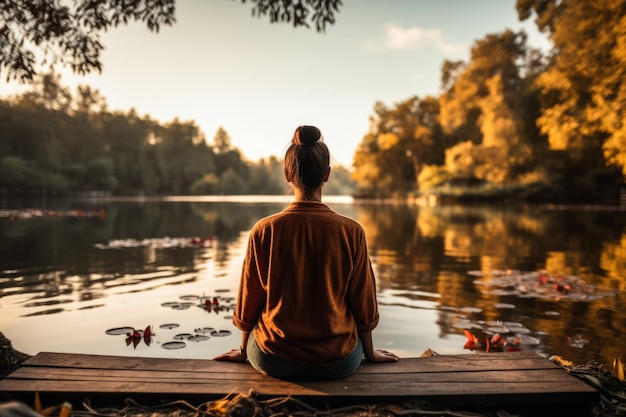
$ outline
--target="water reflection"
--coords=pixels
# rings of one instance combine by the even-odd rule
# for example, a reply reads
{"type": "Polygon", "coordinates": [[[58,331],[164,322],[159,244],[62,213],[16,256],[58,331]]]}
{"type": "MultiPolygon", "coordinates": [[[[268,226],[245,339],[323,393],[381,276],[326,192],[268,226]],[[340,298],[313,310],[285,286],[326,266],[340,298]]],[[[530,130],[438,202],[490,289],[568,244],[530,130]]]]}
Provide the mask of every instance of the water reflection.
{"type": "Polygon", "coordinates": [[[459,333],[454,324],[459,320],[510,321],[521,322],[543,341],[540,351],[547,353],[558,352],[575,360],[584,361],[594,358],[605,362],[626,353],[624,338],[626,323],[622,314],[624,297],[626,255],[624,241],[626,221],[622,213],[607,211],[585,211],[490,207],[411,207],[407,206],[358,208],[358,218],[365,226],[370,238],[371,248],[382,288],[410,290],[396,293],[395,297],[419,298],[432,299],[436,296],[442,338],[459,333]],[[531,271],[544,270],[552,274],[575,275],[595,286],[615,291],[615,295],[590,301],[563,299],[546,300],[527,297],[523,294],[505,293],[497,294],[484,290],[468,272],[476,269],[488,276],[492,271],[510,268],[531,271]],[[464,314],[460,311],[466,307],[477,307],[481,313],[464,314]],[[503,309],[501,305],[513,305],[514,309],[503,309]]]}
{"type": "MultiPolygon", "coordinates": [[[[509,207],[450,206],[422,207],[406,204],[377,204],[340,202],[329,204],[336,210],[359,221],[365,228],[378,281],[383,319],[377,334],[403,355],[417,356],[428,347],[441,353],[464,353],[467,326],[476,332],[495,327],[489,324],[507,322],[512,335],[523,335],[534,344],[525,347],[546,354],[557,353],[579,364],[594,359],[606,364],[626,353],[626,313],[624,307],[626,264],[626,217],[620,211],[600,210],[590,211],[513,206],[509,207]],[[493,289],[494,272],[508,269],[576,277],[590,286],[610,291],[610,295],[594,299],[532,296],[518,287],[493,289]]],[[[156,325],[172,322],[173,312],[160,306],[162,302],[176,302],[180,296],[211,294],[219,288],[234,294],[248,231],[255,221],[285,207],[286,201],[197,201],[104,202],[57,202],[65,209],[102,210],[105,216],[94,218],[38,218],[16,221],[0,218],[0,309],[15,346],[32,354],[47,348],[23,336],[20,326],[49,327],[52,321],[39,322],[46,317],[67,318],[76,314],[109,324],[70,348],[55,340],[55,350],[92,352],[106,329],[128,324],[105,321],[111,310],[128,318],[141,313],[156,325]]],[[[198,326],[198,321],[215,320],[206,324],[223,326],[228,320],[199,316],[196,310],[190,318],[176,315],[177,323],[190,330],[198,326]]],[[[192,354],[208,358],[212,354],[199,348],[192,354]]],[[[219,353],[228,343],[210,348],[219,353]]],[[[187,349],[175,349],[185,358],[187,349]]],[[[128,354],[127,350],[107,353],[128,354]]]]}

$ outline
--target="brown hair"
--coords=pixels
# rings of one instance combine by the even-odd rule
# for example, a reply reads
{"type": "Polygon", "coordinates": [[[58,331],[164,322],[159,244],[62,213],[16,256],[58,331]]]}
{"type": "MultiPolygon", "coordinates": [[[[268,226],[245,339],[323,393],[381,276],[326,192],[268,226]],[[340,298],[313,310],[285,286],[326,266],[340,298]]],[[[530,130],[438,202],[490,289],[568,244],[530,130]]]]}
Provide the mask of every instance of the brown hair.
{"type": "Polygon", "coordinates": [[[314,126],[303,125],[296,128],[292,141],[285,154],[284,170],[286,179],[296,187],[302,190],[305,196],[310,197],[313,190],[321,185],[328,171],[330,164],[330,154],[327,146],[323,141],[320,130],[314,126]]]}

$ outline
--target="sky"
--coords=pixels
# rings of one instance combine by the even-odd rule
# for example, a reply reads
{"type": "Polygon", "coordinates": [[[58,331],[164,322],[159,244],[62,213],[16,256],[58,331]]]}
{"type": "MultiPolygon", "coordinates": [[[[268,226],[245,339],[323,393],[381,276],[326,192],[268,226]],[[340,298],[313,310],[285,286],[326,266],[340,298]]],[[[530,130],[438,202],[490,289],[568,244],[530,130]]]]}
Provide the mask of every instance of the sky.
{"type": "MultiPolygon", "coordinates": [[[[513,0],[344,0],[334,24],[319,34],[315,29],[295,28],[288,24],[270,24],[267,17],[251,17],[251,1],[243,4],[238,0],[176,0],[176,24],[162,27],[159,33],[150,32],[143,24],[135,23],[109,30],[101,39],[106,48],[102,55],[103,71],[85,76],[75,76],[68,70],[61,71],[61,82],[74,92],[77,85],[86,84],[98,89],[106,99],[109,109],[125,111],[133,108],[141,115],[148,115],[164,123],[174,120],[195,121],[210,143],[220,126],[228,133],[234,146],[248,159],[253,161],[272,155],[282,158],[296,127],[304,123],[319,127],[332,154],[333,162],[350,168],[356,148],[368,131],[375,102],[390,106],[414,96],[440,95],[441,66],[445,60],[469,60],[469,51],[474,42],[492,33],[500,33],[506,29],[527,31],[529,46],[549,49],[549,44],[531,20],[519,22],[513,0]]],[[[24,88],[3,79],[4,86],[0,85],[0,97],[12,94],[24,88]]]]}

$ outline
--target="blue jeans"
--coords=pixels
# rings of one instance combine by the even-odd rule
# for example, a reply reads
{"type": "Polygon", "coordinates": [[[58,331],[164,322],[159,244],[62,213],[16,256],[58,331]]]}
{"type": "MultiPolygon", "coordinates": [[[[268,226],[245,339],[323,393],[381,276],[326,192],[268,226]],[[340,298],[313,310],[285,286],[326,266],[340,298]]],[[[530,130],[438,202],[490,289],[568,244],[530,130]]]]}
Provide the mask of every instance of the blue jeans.
{"type": "Polygon", "coordinates": [[[352,374],[357,370],[361,363],[363,358],[363,348],[361,340],[359,338],[355,348],[349,355],[337,363],[329,366],[323,366],[290,362],[276,357],[276,356],[262,352],[257,344],[253,334],[249,337],[246,349],[248,361],[255,369],[263,374],[279,378],[294,378],[331,379],[338,379],[346,377],[352,374]]]}

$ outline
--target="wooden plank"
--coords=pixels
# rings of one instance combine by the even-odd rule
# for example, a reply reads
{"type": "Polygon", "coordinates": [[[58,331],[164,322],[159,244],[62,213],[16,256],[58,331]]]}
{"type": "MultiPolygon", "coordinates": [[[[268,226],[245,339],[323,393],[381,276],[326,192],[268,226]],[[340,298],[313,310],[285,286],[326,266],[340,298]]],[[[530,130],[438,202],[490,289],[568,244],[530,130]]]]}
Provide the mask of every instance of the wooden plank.
{"type": "MultiPolygon", "coordinates": [[[[41,381],[45,380],[62,381],[123,381],[153,383],[157,382],[174,384],[187,383],[207,384],[217,379],[222,383],[234,380],[240,380],[244,375],[247,381],[261,381],[266,382],[268,378],[258,373],[232,374],[217,375],[213,374],[205,375],[197,373],[193,374],[183,371],[148,371],[126,370],[74,369],[63,369],[43,367],[37,368],[25,368],[18,370],[10,376],[14,379],[20,379],[41,381]]],[[[529,370],[517,374],[515,379],[511,381],[511,372],[505,371],[463,372],[411,373],[411,380],[419,382],[460,382],[471,383],[490,382],[533,383],[537,381],[550,382],[563,382],[562,370],[529,370]]],[[[393,373],[383,373],[377,375],[374,382],[370,374],[355,374],[343,380],[352,382],[370,382],[375,384],[404,379],[401,374],[393,373]]]]}
{"type": "MultiPolygon", "coordinates": [[[[429,397],[435,399],[448,396],[501,395],[518,395],[526,399],[525,403],[533,403],[532,394],[543,394],[554,396],[554,402],[558,403],[569,394],[574,394],[566,397],[575,401],[581,393],[580,387],[575,387],[570,384],[564,385],[559,392],[554,392],[554,382],[535,381],[531,383],[501,382],[481,382],[473,384],[462,382],[442,382],[434,384],[430,382],[396,381],[389,381],[383,384],[376,382],[355,382],[346,381],[340,385],[317,381],[304,381],[294,382],[278,380],[269,384],[265,381],[233,381],[228,385],[229,391],[225,392],[223,383],[219,381],[211,381],[206,384],[196,384],[184,383],[174,384],[157,382],[153,383],[126,381],[104,381],[99,383],[90,390],[82,390],[83,395],[90,396],[100,393],[140,393],[177,395],[200,394],[215,397],[215,392],[220,392],[220,397],[236,391],[246,393],[251,390],[263,396],[281,396],[364,397],[369,400],[400,398],[418,398],[429,397]]],[[[12,383],[11,390],[15,392],[33,392],[77,393],[76,381],[33,381],[17,380],[12,383]]]]}
{"type": "Polygon", "coordinates": [[[424,398],[461,404],[465,402],[491,404],[518,402],[525,404],[581,404],[596,401],[600,396],[595,390],[551,362],[532,352],[496,353],[481,353],[462,355],[445,355],[422,358],[404,358],[396,363],[373,364],[364,363],[355,374],[347,378],[332,381],[298,380],[287,381],[262,375],[246,364],[213,361],[69,354],[43,352],[24,362],[21,367],[0,382],[0,390],[15,396],[37,392],[62,398],[71,395],[92,398],[105,395],[137,396],[144,395],[162,400],[166,398],[183,399],[193,396],[220,398],[233,393],[245,393],[253,391],[262,396],[289,396],[305,398],[350,399],[373,401],[379,400],[424,398]]]}
{"type": "MultiPolygon", "coordinates": [[[[530,351],[503,353],[480,353],[461,355],[443,355],[421,358],[406,358],[396,363],[375,364],[365,363],[359,368],[358,373],[380,373],[383,367],[385,373],[424,372],[450,372],[451,370],[464,371],[479,370],[477,371],[494,370],[554,369],[559,367],[555,364],[530,351]]],[[[254,372],[247,366],[241,364],[208,360],[104,356],[98,355],[66,354],[43,352],[27,360],[22,366],[49,366],[85,368],[110,369],[139,369],[162,370],[176,370],[190,372],[210,372],[227,373],[254,372]]]]}

